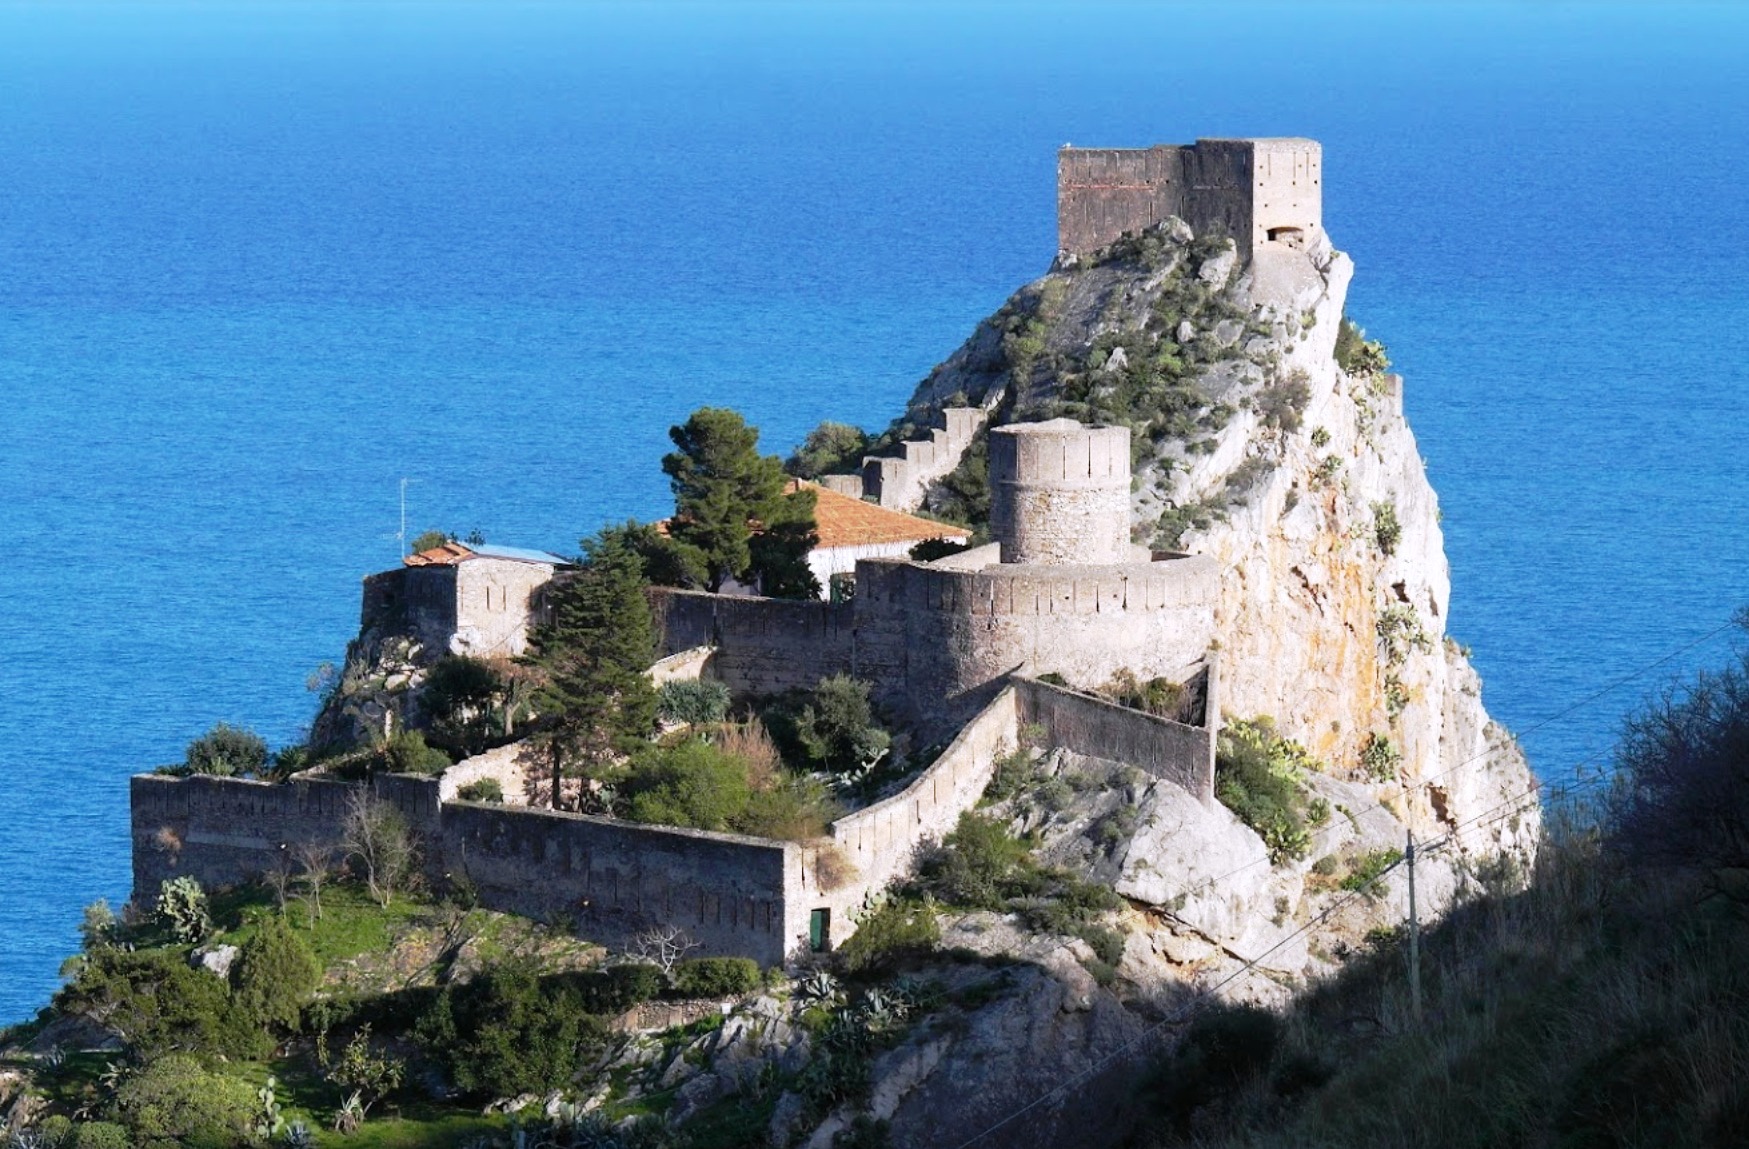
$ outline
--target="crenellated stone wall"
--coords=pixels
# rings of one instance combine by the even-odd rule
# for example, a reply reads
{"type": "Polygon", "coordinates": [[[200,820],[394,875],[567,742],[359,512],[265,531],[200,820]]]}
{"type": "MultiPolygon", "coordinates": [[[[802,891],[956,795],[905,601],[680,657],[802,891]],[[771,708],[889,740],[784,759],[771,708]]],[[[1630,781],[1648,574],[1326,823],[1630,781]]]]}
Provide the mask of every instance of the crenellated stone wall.
{"type": "Polygon", "coordinates": [[[663,654],[672,654],[698,647],[715,647],[708,661],[708,675],[725,683],[737,694],[767,694],[812,687],[822,678],[854,669],[854,606],[850,603],[830,603],[817,600],[785,600],[652,588],[650,598],[663,654]]]}
{"type": "Polygon", "coordinates": [[[883,507],[908,513],[917,510],[931,484],[953,472],[990,413],[978,407],[948,407],[941,411],[944,426],[930,431],[928,437],[899,444],[896,455],[865,458],[858,474],[821,476],[817,482],[837,492],[873,501],[883,507]]]}

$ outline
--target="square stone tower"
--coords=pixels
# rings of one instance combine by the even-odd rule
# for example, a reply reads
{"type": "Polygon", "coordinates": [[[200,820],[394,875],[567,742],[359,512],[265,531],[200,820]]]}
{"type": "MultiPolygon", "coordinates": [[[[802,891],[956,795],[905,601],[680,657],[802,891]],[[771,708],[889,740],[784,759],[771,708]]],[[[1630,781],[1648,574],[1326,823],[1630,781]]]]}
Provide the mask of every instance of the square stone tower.
{"type": "Polygon", "coordinates": [[[1271,244],[1291,249],[1308,247],[1321,229],[1321,144],[1306,138],[1256,138],[1252,139],[1202,139],[1191,145],[1157,145],[1149,148],[1105,149],[1065,147],[1059,151],[1058,211],[1060,251],[1083,255],[1110,244],[1127,232],[1137,232],[1176,215],[1200,234],[1215,227],[1234,238],[1242,259],[1248,260],[1271,244]]]}

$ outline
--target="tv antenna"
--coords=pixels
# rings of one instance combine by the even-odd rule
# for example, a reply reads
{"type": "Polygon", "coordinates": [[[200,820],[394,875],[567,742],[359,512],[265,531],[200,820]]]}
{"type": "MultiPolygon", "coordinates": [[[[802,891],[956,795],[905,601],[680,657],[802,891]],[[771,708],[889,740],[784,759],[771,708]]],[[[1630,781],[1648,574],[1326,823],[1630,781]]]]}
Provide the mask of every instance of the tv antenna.
{"type": "Polygon", "coordinates": [[[398,546],[397,559],[405,559],[407,552],[407,536],[406,499],[408,486],[421,480],[402,477],[399,481],[400,511],[400,519],[399,530],[396,535],[398,546]]]}

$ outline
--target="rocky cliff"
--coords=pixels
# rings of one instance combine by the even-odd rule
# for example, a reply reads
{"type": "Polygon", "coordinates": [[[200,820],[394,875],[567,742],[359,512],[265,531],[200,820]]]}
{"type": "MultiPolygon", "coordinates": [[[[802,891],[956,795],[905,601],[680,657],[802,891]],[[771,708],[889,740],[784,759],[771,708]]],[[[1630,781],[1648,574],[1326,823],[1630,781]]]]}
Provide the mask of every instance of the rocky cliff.
{"type": "MultiPolygon", "coordinates": [[[[1223,713],[1229,720],[1271,719],[1274,731],[1305,749],[1293,772],[1314,813],[1309,841],[1283,852],[1221,805],[1203,806],[1177,787],[1060,751],[1038,757],[1034,790],[998,808],[1040,843],[1043,856],[1114,887],[1130,904],[1115,923],[1125,936],[1123,956],[1102,986],[1057,968],[1084,943],[1063,940],[1035,965],[1054,976],[1062,1019],[1045,1025],[1038,990],[987,1004],[979,1022],[888,1054],[874,1092],[876,1116],[891,1122],[894,1145],[957,1143],[1007,1107],[1044,1101],[990,1144],[1060,1144],[1114,1120],[1109,1098],[1147,1049],[1176,1032],[1076,1018],[1162,1017],[1162,1004],[1213,987],[1226,997],[1276,1003],[1338,966],[1373,928],[1398,926],[1408,911],[1403,869],[1368,883],[1368,868],[1388,865],[1412,825],[1420,841],[1442,843],[1417,866],[1421,912],[1438,914],[1469,882],[1523,870],[1535,847],[1539,824],[1532,777],[1511,736],[1489,719],[1465,651],[1444,634],[1451,591],[1438,506],[1401,406],[1403,382],[1343,314],[1353,263],[1327,246],[1265,253],[1246,266],[1228,242],[1173,221],[1086,258],[1068,258],[1015,296],[921,384],[893,433],[901,438],[931,424],[940,408],[969,402],[989,410],[992,424],[1060,416],[1130,425],[1135,450],[1134,541],[1217,558],[1223,713]],[[1107,1100],[1091,1110],[1073,1091],[1049,1096],[1049,1087],[1098,1064],[1107,1100]],[[1025,1034],[1025,1067],[992,1034],[1025,1034]],[[1123,1060],[1105,1062],[1112,1045],[1134,1042],[1123,1060]]],[[[929,490],[926,506],[979,523],[988,508],[982,445],[973,444],[955,472],[929,490]]],[[[1029,960],[1027,943],[1002,944],[1003,930],[961,923],[947,941],[1029,960]]]]}

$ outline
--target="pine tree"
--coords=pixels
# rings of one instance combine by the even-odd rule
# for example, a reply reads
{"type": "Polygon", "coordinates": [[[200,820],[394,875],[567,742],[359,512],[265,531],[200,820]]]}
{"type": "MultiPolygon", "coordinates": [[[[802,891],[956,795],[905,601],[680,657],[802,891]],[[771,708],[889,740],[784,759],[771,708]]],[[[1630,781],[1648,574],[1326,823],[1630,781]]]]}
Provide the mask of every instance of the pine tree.
{"type": "Polygon", "coordinates": [[[804,489],[785,494],[788,483],[778,456],[761,456],[757,450],[758,432],[733,410],[706,407],[695,411],[685,424],[671,428],[670,436],[678,450],[665,456],[661,463],[675,494],[675,515],[670,524],[671,538],[705,570],[707,589],[718,592],[729,579],[760,580],[765,593],[796,597],[818,593],[818,585],[805,567],[805,556],[814,543],[814,493],[804,489]],[[755,544],[755,530],[764,532],[755,544]]]}
{"type": "Polygon", "coordinates": [[[525,661],[542,672],[544,680],[533,701],[541,720],[537,738],[550,757],[553,809],[561,808],[563,779],[569,774],[598,767],[631,750],[654,729],[657,695],[646,673],[655,656],[655,634],[639,556],[619,538],[608,534],[585,542],[586,564],[578,573],[553,583],[549,595],[550,618],[531,635],[531,650],[525,661]]]}

